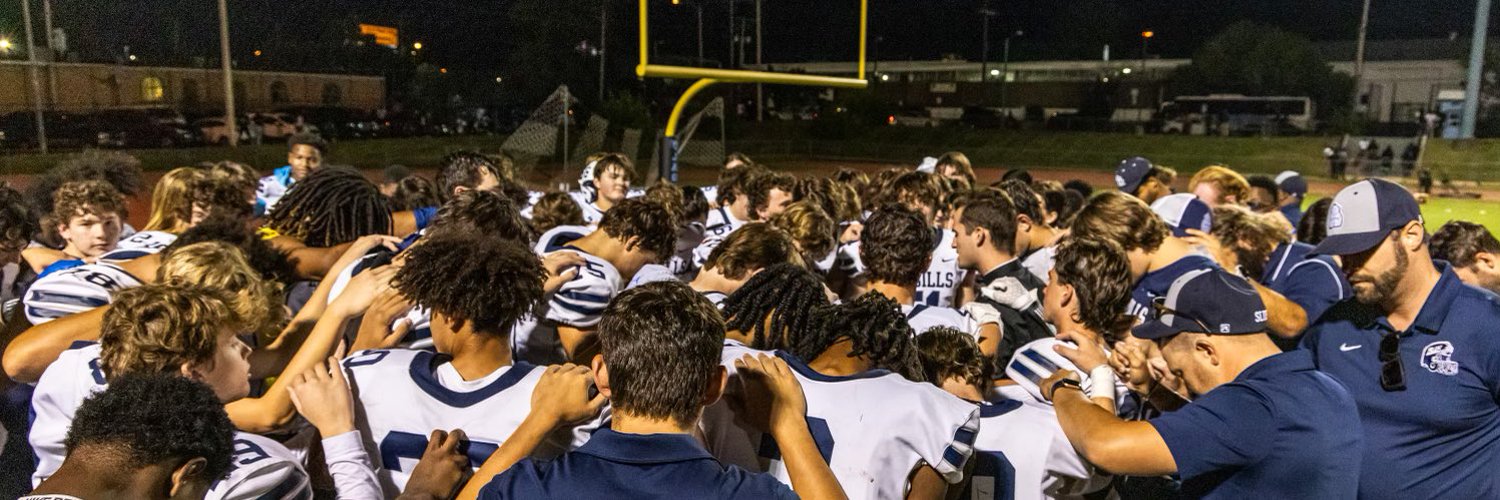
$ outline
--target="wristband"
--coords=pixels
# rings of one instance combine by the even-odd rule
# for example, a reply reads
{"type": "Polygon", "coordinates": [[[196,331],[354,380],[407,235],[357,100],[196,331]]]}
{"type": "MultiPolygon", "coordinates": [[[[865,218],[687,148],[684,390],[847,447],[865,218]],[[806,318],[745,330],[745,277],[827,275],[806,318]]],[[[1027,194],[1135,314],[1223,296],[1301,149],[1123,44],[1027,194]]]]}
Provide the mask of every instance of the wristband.
{"type": "Polygon", "coordinates": [[[1114,401],[1116,397],[1116,376],[1112,368],[1107,365],[1101,365],[1091,370],[1089,377],[1089,386],[1086,392],[1090,399],[1102,398],[1114,401]]]}

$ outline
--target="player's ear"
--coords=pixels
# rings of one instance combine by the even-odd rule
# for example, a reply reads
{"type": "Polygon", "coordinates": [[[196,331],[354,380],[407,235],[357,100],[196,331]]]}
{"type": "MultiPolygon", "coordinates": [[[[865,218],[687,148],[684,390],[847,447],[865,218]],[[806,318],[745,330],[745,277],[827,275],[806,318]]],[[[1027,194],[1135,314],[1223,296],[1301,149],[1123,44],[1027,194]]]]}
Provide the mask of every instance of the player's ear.
{"type": "Polygon", "coordinates": [[[703,395],[702,406],[706,407],[716,402],[723,396],[727,382],[727,370],[721,365],[717,365],[713,376],[709,379],[703,395]]]}
{"type": "Polygon", "coordinates": [[[202,382],[202,379],[192,363],[183,363],[179,368],[179,374],[188,379],[202,382]]]}
{"type": "Polygon", "coordinates": [[[172,473],[169,494],[169,498],[178,498],[189,493],[192,488],[191,483],[198,482],[209,483],[203,476],[207,463],[204,457],[194,457],[177,467],[172,473]]]}
{"type": "Polygon", "coordinates": [[[632,251],[638,249],[641,241],[641,236],[633,236],[628,238],[625,242],[625,251],[632,251]]]}
{"type": "Polygon", "coordinates": [[[1497,260],[1497,255],[1486,252],[1477,252],[1474,257],[1474,266],[1481,270],[1491,273],[1500,272],[1500,260],[1497,260]]]}
{"type": "Polygon", "coordinates": [[[603,360],[602,354],[595,354],[592,359],[590,364],[594,379],[596,389],[607,398],[611,397],[608,369],[603,360]]]}
{"type": "Polygon", "coordinates": [[[1222,363],[1217,347],[1209,337],[1205,335],[1195,335],[1193,340],[1194,344],[1193,347],[1196,354],[1200,354],[1209,363],[1214,366],[1220,366],[1222,363]]]}
{"type": "Polygon", "coordinates": [[[1017,219],[1017,233],[1025,233],[1031,230],[1034,223],[1027,214],[1018,214],[1017,219]]]}

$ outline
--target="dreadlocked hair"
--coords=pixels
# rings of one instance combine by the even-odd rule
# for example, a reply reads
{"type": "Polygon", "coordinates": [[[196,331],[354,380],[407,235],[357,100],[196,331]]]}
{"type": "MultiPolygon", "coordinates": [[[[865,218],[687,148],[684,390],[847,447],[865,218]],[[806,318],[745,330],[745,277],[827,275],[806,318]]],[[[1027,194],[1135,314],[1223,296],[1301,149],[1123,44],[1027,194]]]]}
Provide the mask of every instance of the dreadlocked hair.
{"type": "Polygon", "coordinates": [[[817,325],[815,311],[829,304],[822,282],[804,267],[791,263],[782,263],[762,269],[735,292],[726,298],[722,308],[727,330],[749,333],[752,339],[750,347],[763,350],[791,350],[792,345],[804,338],[814,336],[817,325]]]}
{"type": "Polygon", "coordinates": [[[873,368],[889,370],[915,382],[926,382],[925,376],[912,338],[914,334],[898,303],[878,292],[869,292],[852,301],[837,305],[821,307],[814,312],[818,325],[810,334],[795,338],[790,352],[804,360],[812,361],[841,339],[848,339],[851,343],[850,357],[864,356],[870,360],[873,368]]]}
{"type": "Polygon", "coordinates": [[[377,186],[351,167],[329,167],[318,168],[295,184],[269,213],[266,226],[284,235],[299,239],[309,247],[329,247],[352,241],[368,234],[388,234],[391,229],[391,215],[387,199],[381,194],[377,186]]]}

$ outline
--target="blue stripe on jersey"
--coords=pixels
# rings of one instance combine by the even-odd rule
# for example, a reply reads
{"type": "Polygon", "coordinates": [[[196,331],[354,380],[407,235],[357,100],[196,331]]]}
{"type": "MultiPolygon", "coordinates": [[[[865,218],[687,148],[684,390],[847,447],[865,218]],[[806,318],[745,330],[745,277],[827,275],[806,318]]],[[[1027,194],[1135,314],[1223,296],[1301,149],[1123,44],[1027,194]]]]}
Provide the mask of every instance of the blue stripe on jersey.
{"type": "Polygon", "coordinates": [[[953,441],[962,443],[972,445],[977,435],[977,431],[971,429],[960,427],[955,433],[953,441]]]}
{"type": "Polygon", "coordinates": [[[786,361],[791,368],[806,378],[821,382],[837,382],[880,377],[893,373],[883,369],[873,369],[860,373],[844,376],[825,375],[810,368],[801,360],[794,355],[780,351],[776,351],[776,355],[786,361]]]}
{"type": "Polygon", "coordinates": [[[1045,357],[1040,353],[1030,348],[1028,348],[1021,351],[1022,355],[1035,362],[1043,368],[1051,372],[1055,372],[1061,368],[1053,361],[1045,357]]]}
{"type": "Polygon", "coordinates": [[[291,499],[295,500],[310,499],[311,495],[310,488],[301,488],[306,482],[304,475],[298,471],[292,471],[285,479],[269,492],[257,498],[257,500],[284,500],[291,499]],[[295,492],[295,496],[288,496],[295,492]]]}
{"type": "Polygon", "coordinates": [[[579,233],[566,231],[555,234],[549,241],[545,242],[544,248],[547,253],[566,248],[573,248],[569,244],[576,240],[581,239],[584,235],[579,233]]]}
{"type": "Polygon", "coordinates": [[[112,251],[100,257],[100,260],[131,260],[156,253],[149,250],[125,249],[127,250],[118,250],[112,251]]]}
{"type": "Polygon", "coordinates": [[[914,318],[924,311],[929,307],[927,304],[914,304],[911,312],[906,315],[907,319],[909,320],[914,318]]]}
{"type": "Polygon", "coordinates": [[[80,340],[76,340],[69,344],[68,350],[73,350],[91,346],[97,344],[97,341],[80,340]]]}
{"type": "Polygon", "coordinates": [[[1025,378],[1029,380],[1034,384],[1039,384],[1044,377],[1037,374],[1022,363],[1011,362],[1010,367],[1014,368],[1025,378]]]}
{"type": "Polygon", "coordinates": [[[33,291],[29,301],[41,304],[76,305],[90,307],[100,307],[109,303],[108,299],[103,299],[96,297],[90,297],[38,291],[33,291]]]}
{"type": "Polygon", "coordinates": [[[599,315],[604,311],[605,307],[604,305],[597,307],[589,307],[580,305],[576,305],[562,300],[557,300],[557,296],[551,303],[573,312],[587,316],[599,315]]]}
{"type": "Polygon", "coordinates": [[[1004,415],[1021,407],[1023,403],[1017,400],[1006,400],[1002,402],[981,404],[979,409],[981,418],[990,418],[1004,415]]]}
{"type": "Polygon", "coordinates": [[[409,371],[413,380],[423,391],[436,400],[449,406],[459,408],[465,408],[483,401],[514,385],[537,367],[524,362],[515,362],[508,371],[487,386],[470,392],[457,392],[442,386],[434,373],[435,365],[435,354],[428,352],[419,352],[412,360],[409,371]]]}
{"type": "Polygon", "coordinates": [[[592,303],[607,304],[612,298],[607,295],[593,294],[577,291],[560,291],[555,295],[563,297],[579,303],[592,303]]]}
{"type": "Polygon", "coordinates": [[[943,453],[943,461],[958,469],[962,469],[965,462],[966,457],[960,452],[952,446],[948,446],[943,453]]]}

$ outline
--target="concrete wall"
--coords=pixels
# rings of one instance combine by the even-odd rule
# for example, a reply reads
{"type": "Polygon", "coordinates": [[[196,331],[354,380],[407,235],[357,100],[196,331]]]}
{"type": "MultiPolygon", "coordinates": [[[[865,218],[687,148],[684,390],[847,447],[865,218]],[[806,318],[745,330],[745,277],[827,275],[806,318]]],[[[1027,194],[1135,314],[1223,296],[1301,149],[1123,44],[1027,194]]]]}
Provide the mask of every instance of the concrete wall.
{"type": "MultiPolygon", "coordinates": [[[[210,69],[59,63],[38,70],[44,102],[56,111],[78,112],[125,106],[165,106],[188,112],[219,110],[223,108],[223,82],[220,70],[210,69]],[[160,97],[148,91],[154,81],[160,81],[160,97]]],[[[249,71],[234,71],[237,110],[247,112],[269,111],[288,106],[336,105],[342,107],[370,110],[382,109],[385,104],[385,85],[383,77],[308,73],[249,71]]],[[[22,111],[32,107],[26,63],[0,62],[0,112],[22,111]]]]}

